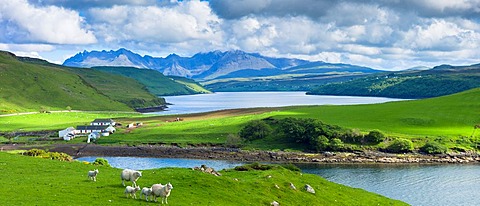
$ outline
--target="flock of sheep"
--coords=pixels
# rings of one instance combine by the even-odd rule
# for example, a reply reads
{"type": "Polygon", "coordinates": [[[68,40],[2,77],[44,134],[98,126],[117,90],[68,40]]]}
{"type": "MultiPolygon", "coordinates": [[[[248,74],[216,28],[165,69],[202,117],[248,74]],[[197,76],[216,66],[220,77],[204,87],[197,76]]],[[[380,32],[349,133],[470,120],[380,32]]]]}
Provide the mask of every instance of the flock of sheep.
{"type": "MultiPolygon", "coordinates": [[[[153,196],[154,201],[157,202],[157,197],[162,197],[162,205],[164,202],[168,204],[167,198],[168,198],[173,187],[170,182],[164,185],[160,184],[154,184],[150,187],[143,187],[140,194],[140,199],[144,194],[146,201],[149,201],[149,196],[153,196]]],[[[140,190],[140,186],[137,185],[136,182],[142,175],[140,171],[133,170],[129,169],[124,169],[121,174],[122,185],[125,186],[125,181],[130,181],[133,183],[132,186],[126,186],[124,193],[128,199],[129,196],[136,199],[136,192],[140,190]]],[[[88,178],[91,180],[96,181],[96,177],[99,172],[98,169],[88,172],[88,178]]]]}

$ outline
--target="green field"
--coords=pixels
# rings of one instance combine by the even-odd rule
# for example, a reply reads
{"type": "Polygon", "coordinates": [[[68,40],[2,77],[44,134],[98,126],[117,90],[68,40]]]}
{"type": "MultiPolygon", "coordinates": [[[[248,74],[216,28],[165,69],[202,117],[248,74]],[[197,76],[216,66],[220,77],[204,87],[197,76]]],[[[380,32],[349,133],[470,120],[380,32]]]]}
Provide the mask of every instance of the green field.
{"type": "MultiPolygon", "coordinates": [[[[153,184],[170,182],[174,187],[168,200],[170,205],[268,205],[274,200],[283,205],[406,205],[405,203],[380,196],[361,189],[356,189],[330,182],[316,175],[304,174],[280,168],[266,171],[250,171],[246,172],[234,171],[220,171],[223,175],[218,177],[189,169],[173,168],[145,170],[137,183],[141,187],[149,186],[153,184]],[[316,190],[316,194],[311,194],[301,189],[305,184],[309,184],[316,190]],[[297,190],[289,189],[290,182],[296,186],[297,190]],[[275,185],[279,186],[278,190],[275,185]]],[[[0,201],[2,205],[158,205],[160,204],[138,199],[126,198],[120,178],[120,169],[91,165],[76,161],[72,162],[63,162],[0,152],[0,172],[3,176],[2,187],[6,188],[0,193],[0,201]],[[100,171],[95,182],[87,179],[87,172],[96,168],[100,171]]],[[[138,198],[140,192],[136,192],[138,198]]]]}
{"type": "MultiPolygon", "coordinates": [[[[101,138],[97,143],[101,144],[131,144],[154,143],[174,143],[182,145],[224,144],[229,134],[237,134],[248,121],[267,118],[279,119],[289,117],[318,119],[326,123],[366,132],[377,129],[383,132],[390,138],[400,137],[412,140],[417,148],[421,146],[430,140],[438,141],[450,148],[459,147],[469,150],[475,149],[479,133],[473,138],[474,125],[480,123],[480,88],[456,94],[436,98],[385,103],[381,104],[342,106],[318,106],[271,108],[243,109],[221,111],[199,114],[171,116],[148,116],[114,115],[110,117],[125,117],[116,119],[125,125],[134,122],[144,122],[143,126],[132,129],[119,128],[113,136],[101,138]],[[175,117],[182,117],[184,121],[174,122],[175,117]]],[[[0,117],[1,131],[9,131],[21,129],[28,130],[35,130],[43,127],[63,129],[68,125],[73,114],[63,113],[50,116],[35,115],[0,117]],[[55,117],[55,115],[66,115],[61,117],[57,116],[55,120],[45,121],[41,118],[55,117]]],[[[274,138],[250,142],[247,147],[266,149],[300,149],[296,145],[274,138]]],[[[92,119],[85,118],[80,120],[87,122],[99,117],[92,115],[92,119]]],[[[75,141],[84,141],[77,138],[75,141]]],[[[381,144],[376,147],[385,146],[381,144]]]]}
{"type": "Polygon", "coordinates": [[[30,131],[53,130],[62,130],[68,127],[80,125],[84,125],[88,124],[95,119],[100,118],[116,118],[121,117],[140,116],[142,115],[137,113],[131,112],[106,112],[102,113],[96,112],[75,112],[70,112],[40,113],[25,115],[3,116],[0,117],[0,131],[6,132],[13,131],[30,131]]]}

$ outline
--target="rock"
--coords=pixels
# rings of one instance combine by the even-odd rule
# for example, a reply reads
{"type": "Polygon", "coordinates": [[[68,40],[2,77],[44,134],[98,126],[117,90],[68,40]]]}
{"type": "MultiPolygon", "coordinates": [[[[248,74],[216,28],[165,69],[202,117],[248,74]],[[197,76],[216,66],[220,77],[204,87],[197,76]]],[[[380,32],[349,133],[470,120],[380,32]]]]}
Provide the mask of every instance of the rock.
{"type": "Polygon", "coordinates": [[[271,201],[271,206],[279,206],[280,204],[278,202],[274,201],[272,203],[271,201]]]}
{"type": "Polygon", "coordinates": [[[296,190],[296,188],[293,183],[290,183],[290,188],[294,190],[296,190]]]}
{"type": "Polygon", "coordinates": [[[275,186],[277,189],[281,189],[280,188],[276,183],[275,186]]]}
{"type": "Polygon", "coordinates": [[[315,194],[315,190],[309,185],[307,183],[304,187],[306,191],[310,193],[315,194]]]}

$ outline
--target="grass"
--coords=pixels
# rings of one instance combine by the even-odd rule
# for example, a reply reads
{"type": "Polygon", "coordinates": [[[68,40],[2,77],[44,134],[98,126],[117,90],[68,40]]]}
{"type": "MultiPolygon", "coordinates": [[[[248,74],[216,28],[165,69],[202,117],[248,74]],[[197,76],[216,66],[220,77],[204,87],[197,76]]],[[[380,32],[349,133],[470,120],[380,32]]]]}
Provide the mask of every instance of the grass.
{"type": "MultiPolygon", "coordinates": [[[[268,205],[274,200],[283,205],[407,205],[399,201],[386,198],[380,195],[330,182],[316,175],[302,174],[284,169],[242,172],[236,171],[220,171],[223,175],[218,177],[189,169],[173,168],[145,170],[137,183],[142,187],[154,184],[171,182],[174,187],[168,200],[170,205],[268,205]],[[310,194],[301,189],[305,184],[309,184],[316,190],[316,194],[310,194]],[[297,190],[293,190],[288,187],[290,182],[297,186],[297,190]],[[276,183],[280,188],[275,188],[276,183]],[[271,178],[267,178],[270,174],[271,178]]],[[[1,185],[7,189],[0,193],[0,202],[5,205],[128,205],[156,205],[160,204],[137,199],[126,198],[123,193],[124,189],[119,178],[121,170],[102,166],[95,166],[76,161],[72,162],[63,162],[0,152],[0,171],[3,177],[9,177],[1,185]],[[96,183],[87,179],[87,172],[96,168],[100,169],[96,183]]]]}
{"type": "MultiPolygon", "coordinates": [[[[428,140],[436,140],[452,148],[459,146],[469,149],[474,149],[475,138],[470,136],[473,132],[473,125],[480,123],[480,89],[475,89],[449,96],[420,100],[416,100],[378,104],[345,106],[318,106],[294,107],[247,110],[234,110],[193,115],[183,115],[184,121],[180,122],[165,122],[174,118],[170,116],[164,117],[154,117],[135,119],[126,119],[122,121],[145,121],[144,127],[131,130],[120,130],[115,136],[120,138],[109,137],[103,139],[100,143],[126,143],[131,142],[200,144],[204,143],[213,144],[220,144],[224,143],[228,134],[236,134],[242,127],[248,121],[270,117],[277,118],[293,117],[302,118],[315,118],[327,123],[349,128],[357,128],[364,132],[376,129],[380,130],[391,137],[401,137],[413,140],[417,148],[421,146],[428,140]]],[[[264,149],[281,149],[296,148],[289,142],[280,142],[275,138],[253,142],[249,147],[264,149]]]]}
{"type": "Polygon", "coordinates": [[[157,106],[165,103],[165,100],[157,97],[145,89],[145,86],[134,79],[116,74],[112,74],[88,68],[71,68],[69,70],[81,76],[87,83],[95,88],[101,93],[113,100],[124,103],[128,105],[133,108],[137,108],[157,106]]]}
{"type": "Polygon", "coordinates": [[[98,111],[132,111],[133,108],[157,106],[165,103],[164,99],[158,97],[150,93],[146,90],[144,85],[133,79],[119,75],[111,74],[90,69],[70,68],[47,63],[41,60],[18,58],[12,54],[0,51],[0,114],[46,110],[65,110],[69,108],[77,110],[98,111]]]}
{"type": "MultiPolygon", "coordinates": [[[[127,115],[123,118],[116,118],[120,122],[126,124],[134,122],[143,122],[144,126],[133,129],[119,128],[113,136],[101,138],[97,143],[101,144],[131,144],[154,143],[174,143],[182,145],[223,144],[229,134],[236,134],[248,121],[270,117],[277,118],[295,117],[300,118],[315,118],[327,123],[353,129],[357,128],[364,132],[379,129],[390,137],[398,137],[411,139],[417,148],[430,140],[435,140],[451,148],[463,148],[467,150],[474,150],[478,137],[471,137],[474,125],[480,123],[480,88],[452,95],[436,98],[367,105],[339,106],[305,106],[278,108],[262,108],[229,110],[197,114],[170,116],[133,116],[127,115]],[[185,121],[176,122],[172,121],[178,116],[185,121]]],[[[68,122],[71,114],[62,117],[58,116],[55,120],[48,120],[48,116],[44,116],[6,117],[0,117],[0,127],[4,130],[26,129],[55,128],[68,126],[75,126],[68,122]]],[[[281,141],[277,138],[268,138],[247,144],[245,148],[272,149],[302,149],[292,143],[281,141]]],[[[99,117],[81,119],[86,122],[99,117]]],[[[373,147],[381,147],[386,145],[381,144],[373,147]]],[[[109,117],[121,117],[121,115],[109,117]]],[[[75,141],[84,141],[79,139],[75,141]]]]}
{"type": "Polygon", "coordinates": [[[85,81],[77,75],[59,67],[47,66],[21,62],[7,52],[0,52],[0,113],[11,113],[29,111],[39,111],[41,107],[51,110],[65,110],[68,105],[73,109],[94,110],[120,110],[127,111],[132,110],[127,105],[113,100],[104,95],[100,94],[95,88],[85,83],[85,81]]]}
{"type": "Polygon", "coordinates": [[[17,131],[28,131],[51,130],[62,130],[68,127],[72,126],[83,125],[88,124],[95,119],[100,118],[130,117],[137,116],[142,116],[137,113],[111,112],[106,112],[102,113],[96,112],[60,112],[58,113],[41,113],[25,115],[20,115],[8,116],[0,117],[0,132],[17,131]]]}

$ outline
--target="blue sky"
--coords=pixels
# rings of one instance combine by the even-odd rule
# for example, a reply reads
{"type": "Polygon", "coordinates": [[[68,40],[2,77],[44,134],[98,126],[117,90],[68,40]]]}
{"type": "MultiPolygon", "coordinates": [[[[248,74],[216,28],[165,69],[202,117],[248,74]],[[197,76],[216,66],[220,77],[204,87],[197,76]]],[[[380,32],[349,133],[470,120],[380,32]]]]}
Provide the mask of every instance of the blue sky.
{"type": "Polygon", "coordinates": [[[0,0],[0,50],[7,50],[19,55],[43,58],[56,63],[61,63],[67,58],[83,50],[115,50],[123,47],[143,55],[164,56],[172,53],[187,57],[199,52],[238,49],[275,57],[292,57],[304,59],[347,63],[387,70],[406,69],[415,66],[433,66],[441,64],[462,65],[480,63],[480,0],[292,0],[221,0],[199,1],[152,0],[0,0]]]}

